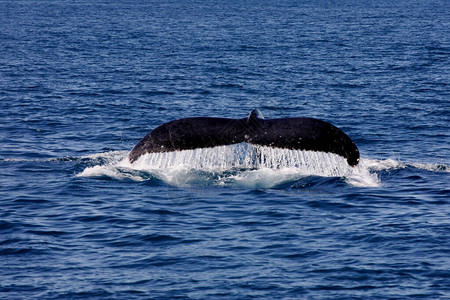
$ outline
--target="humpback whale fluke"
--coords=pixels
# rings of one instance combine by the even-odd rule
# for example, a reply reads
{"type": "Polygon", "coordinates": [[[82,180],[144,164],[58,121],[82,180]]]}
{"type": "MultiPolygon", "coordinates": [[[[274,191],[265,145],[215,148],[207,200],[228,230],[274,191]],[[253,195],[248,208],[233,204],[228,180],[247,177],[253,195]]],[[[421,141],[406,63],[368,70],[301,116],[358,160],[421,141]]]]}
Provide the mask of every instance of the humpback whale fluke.
{"type": "Polygon", "coordinates": [[[222,145],[227,145],[245,142],[251,144],[280,148],[328,152],[340,155],[345,158],[350,166],[356,166],[359,161],[359,150],[353,141],[342,131],[330,123],[317,119],[304,117],[272,119],[264,119],[260,111],[255,108],[246,118],[238,119],[203,117],[194,117],[175,120],[161,125],[150,132],[132,149],[129,155],[129,159],[132,163],[145,153],[166,152],[199,148],[207,148],[222,145]]]}

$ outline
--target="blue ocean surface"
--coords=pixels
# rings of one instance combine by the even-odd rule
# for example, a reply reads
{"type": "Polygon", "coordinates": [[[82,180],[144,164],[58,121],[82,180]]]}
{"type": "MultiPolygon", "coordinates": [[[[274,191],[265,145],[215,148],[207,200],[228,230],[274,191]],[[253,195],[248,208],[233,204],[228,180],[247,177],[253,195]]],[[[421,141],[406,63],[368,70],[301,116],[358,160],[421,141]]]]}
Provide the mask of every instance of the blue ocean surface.
{"type": "Polygon", "coordinates": [[[450,299],[450,9],[449,0],[373,1],[301,1],[185,0],[174,1],[0,0],[0,299],[450,299]],[[266,164],[254,164],[254,148],[245,144],[158,154],[148,154],[132,164],[126,159],[131,148],[152,129],[170,120],[196,116],[244,118],[256,107],[268,118],[311,117],[328,121],[343,130],[358,146],[362,160],[352,169],[340,157],[325,153],[265,149],[266,164]]]}

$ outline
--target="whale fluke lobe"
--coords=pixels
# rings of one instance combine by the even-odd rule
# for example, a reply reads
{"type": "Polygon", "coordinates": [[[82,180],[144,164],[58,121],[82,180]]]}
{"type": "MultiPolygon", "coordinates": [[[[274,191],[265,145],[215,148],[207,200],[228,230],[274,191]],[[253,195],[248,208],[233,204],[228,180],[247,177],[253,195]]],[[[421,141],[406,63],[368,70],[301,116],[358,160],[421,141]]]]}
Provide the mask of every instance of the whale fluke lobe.
{"type": "Polygon", "coordinates": [[[360,155],[357,146],[343,131],[331,124],[318,119],[298,117],[294,118],[264,119],[260,111],[255,108],[246,118],[240,119],[201,117],[185,118],[168,122],[159,126],[147,134],[130,152],[129,159],[132,163],[145,153],[164,152],[202,148],[206,148],[224,145],[236,144],[244,142],[251,144],[280,148],[328,152],[336,154],[346,158],[349,165],[354,167],[358,164],[360,155]]]}

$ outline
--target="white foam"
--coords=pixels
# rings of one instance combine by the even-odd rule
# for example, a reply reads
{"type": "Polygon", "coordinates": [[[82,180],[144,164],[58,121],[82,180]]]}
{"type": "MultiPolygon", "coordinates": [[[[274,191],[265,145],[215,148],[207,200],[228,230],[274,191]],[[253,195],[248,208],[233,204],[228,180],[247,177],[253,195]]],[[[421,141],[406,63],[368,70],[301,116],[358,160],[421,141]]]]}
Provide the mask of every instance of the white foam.
{"type": "Polygon", "coordinates": [[[133,174],[132,169],[127,157],[129,151],[112,151],[108,152],[95,154],[79,157],[79,159],[87,159],[100,163],[91,167],[87,167],[80,173],[75,176],[78,177],[107,177],[116,179],[120,180],[124,179],[128,179],[136,181],[141,181],[146,180],[141,176],[133,174]]]}
{"type": "Polygon", "coordinates": [[[406,166],[397,160],[391,159],[382,160],[374,159],[365,159],[364,162],[365,167],[369,169],[369,170],[378,171],[382,171],[386,170],[403,168],[406,166]]]}
{"type": "Polygon", "coordinates": [[[192,181],[192,170],[199,170],[207,172],[241,171],[220,180],[220,184],[229,184],[230,182],[234,185],[252,187],[272,187],[287,181],[292,181],[305,176],[344,177],[350,185],[359,186],[379,186],[380,182],[376,174],[370,172],[364,162],[360,163],[357,167],[350,167],[344,157],[335,154],[320,152],[283,149],[259,146],[244,143],[235,145],[169,152],[144,154],[127,167],[153,173],[169,184],[182,185],[187,184],[192,181]]]}
{"type": "Polygon", "coordinates": [[[402,169],[410,167],[417,169],[430,171],[435,172],[450,172],[450,166],[445,164],[425,163],[411,162],[413,163],[404,162],[394,159],[387,159],[383,160],[373,159],[364,159],[364,163],[367,168],[372,171],[382,171],[398,169],[402,169]]]}
{"type": "Polygon", "coordinates": [[[8,162],[44,162],[65,161],[69,161],[92,160],[99,160],[97,159],[104,160],[102,159],[109,160],[116,160],[118,157],[121,158],[125,157],[129,151],[111,151],[107,152],[99,153],[85,155],[81,156],[68,156],[37,159],[12,158],[3,159],[3,161],[8,162]]]}
{"type": "Polygon", "coordinates": [[[434,172],[443,172],[450,173],[450,166],[442,164],[433,164],[415,163],[409,163],[411,164],[406,164],[415,168],[429,171],[434,172]]]}
{"type": "Polygon", "coordinates": [[[353,186],[358,187],[377,187],[381,186],[381,181],[375,172],[370,169],[370,159],[361,159],[358,165],[352,169],[352,171],[345,176],[347,183],[353,186]]]}

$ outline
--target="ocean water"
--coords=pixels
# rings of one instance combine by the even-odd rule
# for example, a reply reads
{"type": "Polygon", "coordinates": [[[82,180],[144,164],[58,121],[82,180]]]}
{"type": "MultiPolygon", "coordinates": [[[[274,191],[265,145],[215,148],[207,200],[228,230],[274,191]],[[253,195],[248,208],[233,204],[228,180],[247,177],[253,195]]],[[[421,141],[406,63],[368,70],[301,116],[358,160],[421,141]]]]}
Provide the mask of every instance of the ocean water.
{"type": "Polygon", "coordinates": [[[0,299],[8,299],[362,299],[450,299],[450,8],[448,0],[402,1],[264,1],[174,1],[0,0],[0,299]],[[128,152],[145,134],[157,126],[174,119],[196,116],[243,118],[256,107],[268,118],[308,116],[329,121],[353,138],[361,153],[361,163],[353,169],[341,157],[332,154],[262,148],[264,160],[255,159],[255,148],[245,144],[143,156],[131,165],[127,159],[128,152]]]}

